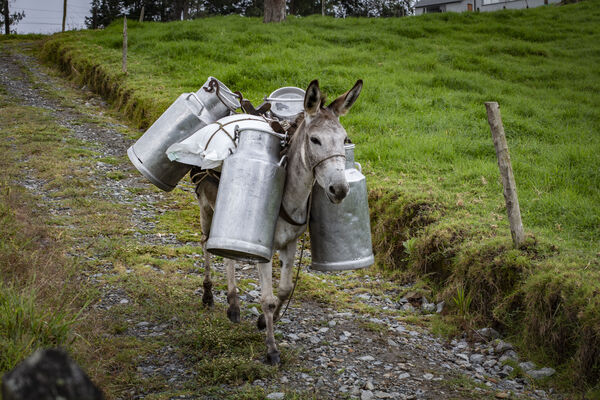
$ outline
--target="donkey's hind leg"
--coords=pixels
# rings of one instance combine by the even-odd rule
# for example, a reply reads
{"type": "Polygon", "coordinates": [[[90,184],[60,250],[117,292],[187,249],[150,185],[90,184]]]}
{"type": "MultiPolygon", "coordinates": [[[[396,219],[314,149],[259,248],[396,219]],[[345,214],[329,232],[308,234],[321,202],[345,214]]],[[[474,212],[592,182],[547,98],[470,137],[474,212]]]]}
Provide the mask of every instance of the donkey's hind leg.
{"type": "Polygon", "coordinates": [[[258,271],[261,289],[261,305],[264,317],[266,328],[267,361],[270,365],[275,365],[280,363],[280,354],[275,343],[274,332],[274,312],[277,306],[277,298],[273,295],[272,278],[272,262],[266,263],[258,263],[258,271]]]}
{"type": "Polygon", "coordinates": [[[211,258],[206,248],[206,244],[212,220],[212,209],[206,206],[201,208],[201,228],[204,236],[202,246],[204,258],[204,274],[202,304],[207,307],[212,307],[214,304],[214,300],[212,292],[213,284],[211,278],[211,258]]]}
{"type": "Polygon", "coordinates": [[[227,299],[229,306],[227,311],[227,315],[230,321],[234,323],[240,323],[240,312],[239,299],[236,285],[235,272],[235,262],[229,259],[225,259],[225,263],[227,278],[228,290],[227,295],[227,299]]]}

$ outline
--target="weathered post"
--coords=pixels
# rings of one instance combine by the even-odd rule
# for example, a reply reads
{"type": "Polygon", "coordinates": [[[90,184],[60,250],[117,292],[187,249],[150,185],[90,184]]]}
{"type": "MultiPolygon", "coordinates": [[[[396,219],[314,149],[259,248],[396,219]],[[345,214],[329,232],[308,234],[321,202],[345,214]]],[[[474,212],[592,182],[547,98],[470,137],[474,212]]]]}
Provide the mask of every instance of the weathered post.
{"type": "Polygon", "coordinates": [[[67,0],[64,0],[63,3],[63,9],[62,26],[62,32],[65,32],[65,28],[67,9],[67,0]]]}
{"type": "Polygon", "coordinates": [[[524,232],[513,172],[504,130],[498,103],[496,102],[485,102],[488,119],[497,156],[498,164],[503,186],[503,192],[505,200],[512,238],[516,249],[520,246],[524,239],[524,232]]]}
{"type": "Polygon", "coordinates": [[[144,16],[145,7],[143,4],[141,10],[139,20],[139,22],[143,22],[144,16]]]}
{"type": "Polygon", "coordinates": [[[122,66],[122,71],[127,74],[127,20],[125,15],[124,17],[123,38],[123,45],[122,66]]]}
{"type": "Polygon", "coordinates": [[[9,0],[5,0],[2,2],[3,8],[4,18],[5,30],[5,34],[8,35],[10,34],[10,19],[9,4],[9,0]]]}

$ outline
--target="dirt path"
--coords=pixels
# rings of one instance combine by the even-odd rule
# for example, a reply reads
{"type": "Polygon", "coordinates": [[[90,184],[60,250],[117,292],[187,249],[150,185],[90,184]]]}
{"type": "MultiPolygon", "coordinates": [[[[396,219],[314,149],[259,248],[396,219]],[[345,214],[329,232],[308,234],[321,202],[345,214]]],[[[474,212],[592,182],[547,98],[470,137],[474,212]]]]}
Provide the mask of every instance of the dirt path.
{"type": "MultiPolygon", "coordinates": [[[[102,333],[106,339],[135,340],[140,343],[152,343],[152,349],[137,357],[123,358],[134,363],[130,369],[136,383],[122,383],[114,391],[116,398],[221,398],[255,390],[256,397],[285,398],[361,398],[423,399],[512,397],[541,399],[550,398],[546,392],[534,389],[526,379],[517,377],[500,360],[504,349],[497,349],[497,343],[469,343],[454,340],[450,344],[432,335],[425,327],[430,316],[413,311],[399,295],[407,288],[397,287],[377,276],[352,273],[326,274],[303,271],[303,282],[310,282],[294,301],[288,313],[276,327],[285,363],[278,371],[243,384],[231,383],[220,385],[221,394],[198,394],[197,383],[201,373],[187,347],[180,347],[181,340],[170,343],[169,337],[186,337],[178,318],[148,320],[130,284],[137,270],[115,265],[114,258],[98,253],[90,255],[83,250],[99,240],[109,239],[87,231],[85,226],[73,224],[57,227],[68,230],[80,245],[70,254],[82,267],[85,283],[98,291],[98,300],[89,309],[109,319],[122,328],[102,333]],[[159,388],[149,383],[160,379],[163,384],[159,388]],[[94,268],[86,268],[91,258],[94,268]]],[[[132,244],[165,250],[165,265],[175,265],[185,257],[191,268],[169,268],[149,263],[150,272],[172,278],[172,285],[187,281],[184,286],[169,288],[195,297],[200,303],[201,251],[198,242],[180,240],[180,231],[160,231],[162,218],[175,210],[185,194],[192,198],[191,188],[183,184],[183,196],[157,191],[130,165],[124,155],[132,142],[131,129],[110,118],[104,102],[87,91],[74,91],[71,84],[53,76],[19,45],[8,51],[6,44],[0,55],[0,84],[14,103],[50,111],[53,120],[92,153],[85,175],[93,189],[89,197],[114,204],[125,210],[124,231],[132,244]],[[185,250],[186,255],[178,255],[177,249],[185,250]]],[[[38,195],[53,216],[62,217],[77,213],[75,209],[66,206],[36,174],[36,167],[25,160],[21,185],[38,195]]],[[[246,264],[238,267],[242,303],[242,325],[250,330],[257,315],[258,285],[255,268],[246,264]]],[[[216,263],[216,302],[226,304],[222,264],[216,263]]],[[[199,311],[204,319],[206,313],[223,313],[223,306],[213,311],[199,311]]],[[[261,360],[261,350],[257,349],[254,359],[261,360]]]]}

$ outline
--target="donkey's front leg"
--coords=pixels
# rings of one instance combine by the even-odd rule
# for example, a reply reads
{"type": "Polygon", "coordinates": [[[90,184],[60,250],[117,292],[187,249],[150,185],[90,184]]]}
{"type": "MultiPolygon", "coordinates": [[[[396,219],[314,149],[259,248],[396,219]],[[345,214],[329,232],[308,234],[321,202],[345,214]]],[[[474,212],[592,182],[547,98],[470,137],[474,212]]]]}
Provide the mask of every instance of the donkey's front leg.
{"type": "Polygon", "coordinates": [[[293,289],[293,269],[297,240],[293,240],[287,244],[285,248],[279,252],[281,263],[281,271],[279,285],[277,291],[278,303],[274,315],[275,321],[279,320],[281,308],[290,295],[293,289]]]}
{"type": "Polygon", "coordinates": [[[273,295],[272,278],[272,263],[271,261],[267,263],[258,263],[258,271],[261,289],[261,306],[265,320],[266,330],[267,362],[272,365],[280,364],[280,355],[275,342],[274,333],[274,324],[273,319],[275,310],[277,306],[277,298],[273,295]]]}
{"type": "Polygon", "coordinates": [[[240,323],[240,312],[239,299],[236,285],[235,272],[235,262],[229,259],[225,259],[225,263],[227,278],[228,290],[227,295],[227,299],[229,306],[227,311],[227,315],[231,322],[236,323],[240,323]]]}

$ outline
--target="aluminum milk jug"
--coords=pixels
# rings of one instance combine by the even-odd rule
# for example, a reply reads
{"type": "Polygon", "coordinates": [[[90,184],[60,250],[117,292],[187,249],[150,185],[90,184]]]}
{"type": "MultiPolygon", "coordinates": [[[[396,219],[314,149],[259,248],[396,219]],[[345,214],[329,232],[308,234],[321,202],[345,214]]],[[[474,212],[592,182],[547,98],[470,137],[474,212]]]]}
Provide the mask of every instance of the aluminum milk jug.
{"type": "Polygon", "coordinates": [[[171,191],[189,170],[192,166],[170,161],[165,152],[170,145],[182,141],[203,127],[231,113],[231,109],[239,105],[235,94],[231,93],[223,84],[214,78],[210,77],[203,87],[197,93],[184,93],[159,117],[137,142],[128,149],[127,153],[131,161],[138,170],[156,186],[165,191],[171,191]]]}
{"type": "Polygon", "coordinates": [[[285,181],[284,159],[280,161],[281,139],[273,132],[256,128],[238,130],[238,147],[236,152],[224,160],[210,233],[206,247],[209,252],[224,257],[247,262],[269,262],[272,256],[274,235],[285,181]]]}
{"type": "Polygon", "coordinates": [[[366,178],[360,171],[360,165],[354,162],[354,144],[345,145],[346,161],[346,168],[345,173],[349,186],[349,192],[342,202],[338,204],[331,203],[324,191],[319,185],[315,185],[312,192],[312,203],[309,224],[312,260],[311,269],[322,271],[334,271],[364,268],[374,264],[374,259],[372,247],[366,178]]]}

